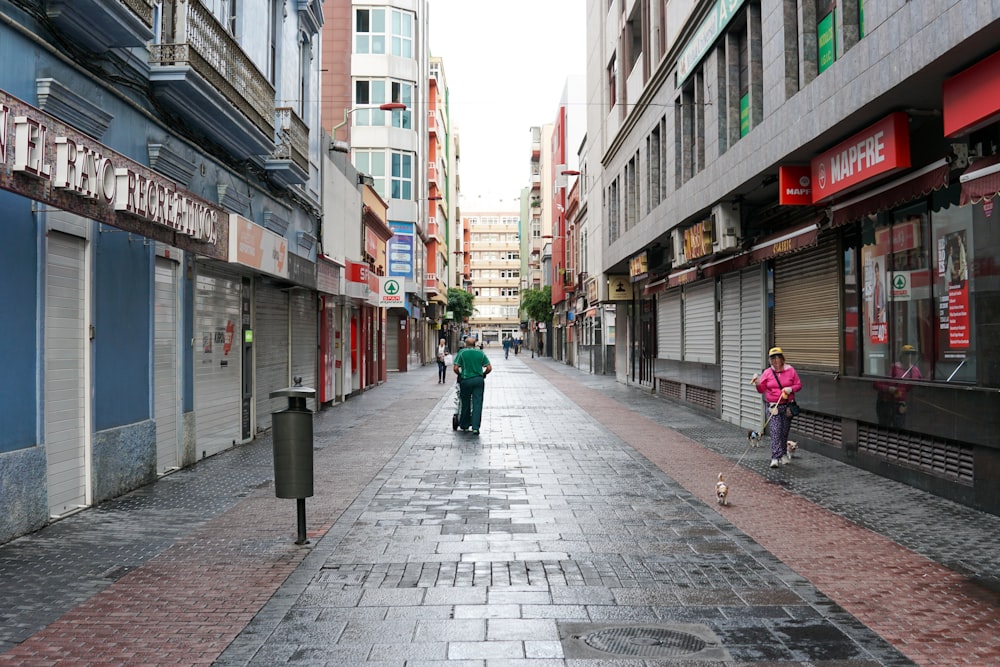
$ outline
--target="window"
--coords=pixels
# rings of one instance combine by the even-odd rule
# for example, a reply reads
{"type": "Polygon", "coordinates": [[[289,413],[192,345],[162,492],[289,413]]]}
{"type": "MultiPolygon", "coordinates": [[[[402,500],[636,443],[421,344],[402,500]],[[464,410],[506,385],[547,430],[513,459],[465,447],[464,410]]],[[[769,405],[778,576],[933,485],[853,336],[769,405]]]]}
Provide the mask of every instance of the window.
{"type": "Polygon", "coordinates": [[[413,178],[413,172],[412,170],[413,158],[412,154],[396,152],[391,152],[391,187],[390,198],[395,199],[412,200],[413,178]]]}
{"type": "MultiPolygon", "coordinates": [[[[986,253],[991,247],[987,238],[996,235],[987,225],[974,226],[973,207],[945,206],[931,207],[928,200],[864,220],[862,237],[866,243],[860,249],[859,277],[862,318],[861,344],[863,351],[863,368],[866,375],[909,380],[929,380],[943,382],[976,382],[978,341],[976,321],[977,288],[985,288],[975,270],[974,256],[978,244],[986,253]]],[[[883,382],[876,387],[881,393],[898,387],[883,382]]]]}
{"type": "Polygon", "coordinates": [[[277,76],[279,63],[281,26],[283,19],[282,3],[271,0],[270,7],[268,29],[268,70],[269,80],[272,85],[277,84],[277,76]]]}
{"type": "Polygon", "coordinates": [[[386,189],[386,175],[385,152],[381,150],[354,150],[354,164],[357,170],[362,173],[367,174],[374,179],[374,189],[383,197],[385,197],[386,189]]]}
{"type": "Polygon", "coordinates": [[[608,245],[614,243],[619,237],[621,232],[620,227],[619,198],[619,178],[615,178],[609,186],[607,192],[606,213],[605,217],[608,221],[608,245]]]}
{"type": "Polygon", "coordinates": [[[221,0],[219,19],[224,28],[232,35],[237,35],[237,0],[221,0]]]}
{"type": "Polygon", "coordinates": [[[637,2],[634,6],[633,10],[625,24],[625,39],[627,61],[626,76],[630,75],[643,52],[643,27],[641,17],[641,4],[637,2]]]}
{"type": "Polygon", "coordinates": [[[355,54],[392,55],[407,58],[413,58],[413,34],[414,14],[393,9],[375,8],[371,9],[357,9],[355,15],[355,54]],[[390,44],[390,50],[387,54],[387,44],[390,44]]]}
{"type": "Polygon", "coordinates": [[[617,79],[617,63],[616,56],[612,54],[612,58],[607,70],[608,104],[610,109],[616,105],[617,97],[617,87],[616,83],[617,79]]]}
{"type": "Polygon", "coordinates": [[[404,129],[412,129],[412,111],[413,85],[407,82],[389,81],[381,79],[356,79],[355,84],[355,94],[353,120],[354,126],[371,126],[380,127],[390,125],[404,129]],[[377,107],[388,102],[400,102],[408,107],[402,110],[385,111],[377,107]]]}
{"type": "Polygon", "coordinates": [[[413,89],[413,83],[394,81],[391,84],[391,102],[406,104],[406,108],[401,110],[391,110],[391,116],[392,126],[404,129],[412,129],[413,89]]]}

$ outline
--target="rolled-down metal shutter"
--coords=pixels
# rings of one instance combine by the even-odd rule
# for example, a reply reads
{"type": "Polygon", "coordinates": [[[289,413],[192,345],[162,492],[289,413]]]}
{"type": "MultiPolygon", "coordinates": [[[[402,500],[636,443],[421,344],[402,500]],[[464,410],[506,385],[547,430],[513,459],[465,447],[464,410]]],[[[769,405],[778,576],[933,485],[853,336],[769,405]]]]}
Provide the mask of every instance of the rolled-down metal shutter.
{"type": "MultiPolygon", "coordinates": [[[[317,389],[316,377],[318,340],[318,301],[316,293],[308,290],[295,290],[291,297],[291,374],[293,381],[295,377],[300,377],[302,386],[317,389]]],[[[317,399],[311,399],[306,403],[311,410],[317,410],[317,399]]]]}
{"type": "Polygon", "coordinates": [[[386,358],[387,370],[392,371],[399,371],[399,348],[400,326],[400,315],[396,312],[391,311],[387,313],[386,324],[386,358]]]}
{"type": "Polygon", "coordinates": [[[288,398],[269,399],[272,391],[290,386],[289,359],[289,300],[288,293],[258,279],[255,288],[255,332],[254,336],[255,362],[256,425],[258,431],[270,429],[273,412],[286,409],[288,405],[288,398]]]}
{"type": "Polygon", "coordinates": [[[658,358],[680,360],[682,352],[682,327],[681,304],[681,289],[673,289],[658,295],[658,311],[657,316],[658,338],[657,354],[658,358]]]}
{"type": "Polygon", "coordinates": [[[720,348],[720,358],[722,389],[721,414],[723,420],[736,424],[741,424],[741,393],[742,355],[740,327],[742,318],[741,307],[741,280],[739,272],[725,275],[721,279],[720,348]]]}
{"type": "Polygon", "coordinates": [[[716,355],[716,319],[715,296],[715,281],[712,279],[684,287],[683,326],[683,334],[684,360],[687,361],[713,364],[717,362],[716,355]]]}
{"type": "Polygon", "coordinates": [[[741,320],[740,324],[741,348],[740,392],[741,400],[741,424],[748,428],[755,428],[760,426],[763,413],[762,395],[747,381],[755,373],[759,373],[767,365],[765,341],[766,335],[766,294],[763,265],[756,265],[741,271],[741,320]]]}
{"type": "Polygon", "coordinates": [[[242,283],[239,277],[213,266],[198,263],[195,291],[195,346],[194,378],[196,447],[198,454],[211,455],[231,447],[233,443],[242,441],[242,415],[241,392],[242,367],[240,345],[242,283]]]}
{"type": "Polygon", "coordinates": [[[775,344],[781,347],[789,364],[797,368],[806,368],[836,372],[840,370],[841,305],[840,256],[837,243],[832,238],[818,248],[776,259],[774,269],[774,316],[775,344]]]}

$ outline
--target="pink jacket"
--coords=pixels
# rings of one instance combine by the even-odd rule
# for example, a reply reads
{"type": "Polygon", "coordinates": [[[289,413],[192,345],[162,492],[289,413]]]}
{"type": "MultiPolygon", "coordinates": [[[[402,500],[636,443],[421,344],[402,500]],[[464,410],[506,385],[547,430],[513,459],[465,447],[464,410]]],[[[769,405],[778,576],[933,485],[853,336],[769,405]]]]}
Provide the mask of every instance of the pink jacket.
{"type": "Polygon", "coordinates": [[[802,386],[801,380],[792,366],[786,364],[778,374],[781,383],[780,387],[776,378],[774,369],[770,367],[763,372],[755,385],[758,392],[764,394],[765,400],[769,403],[774,403],[778,401],[781,395],[782,387],[791,392],[786,402],[791,402],[795,400],[795,392],[801,390],[802,386]]]}

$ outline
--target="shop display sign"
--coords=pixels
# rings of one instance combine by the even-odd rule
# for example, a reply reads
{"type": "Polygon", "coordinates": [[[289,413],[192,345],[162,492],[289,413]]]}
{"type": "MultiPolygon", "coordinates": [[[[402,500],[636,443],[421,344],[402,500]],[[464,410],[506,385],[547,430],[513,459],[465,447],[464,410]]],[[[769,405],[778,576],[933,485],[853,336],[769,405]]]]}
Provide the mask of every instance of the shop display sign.
{"type": "Polygon", "coordinates": [[[812,205],[811,171],[809,166],[784,165],[779,167],[779,205],[812,205]]]}
{"type": "Polygon", "coordinates": [[[78,215],[209,257],[228,260],[228,216],[221,208],[185,190],[148,168],[112,150],[50,115],[0,90],[0,188],[78,215]]]}
{"type": "Polygon", "coordinates": [[[894,171],[911,167],[908,118],[905,112],[896,112],[813,159],[810,164],[814,204],[819,203],[838,193],[842,194],[857,187],[870,179],[888,174],[894,171]]]}

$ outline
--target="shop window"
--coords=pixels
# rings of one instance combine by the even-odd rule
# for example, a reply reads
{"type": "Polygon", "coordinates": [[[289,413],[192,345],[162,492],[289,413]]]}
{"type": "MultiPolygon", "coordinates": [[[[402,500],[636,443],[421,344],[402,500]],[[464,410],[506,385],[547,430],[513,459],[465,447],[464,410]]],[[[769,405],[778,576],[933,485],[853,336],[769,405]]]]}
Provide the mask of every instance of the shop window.
{"type": "MultiPolygon", "coordinates": [[[[863,330],[862,340],[864,373],[871,376],[953,383],[971,383],[977,380],[976,278],[972,270],[975,247],[972,208],[949,205],[932,209],[926,201],[863,221],[860,271],[863,330]]],[[[884,386],[880,390],[891,390],[895,388],[884,386]]]]}

